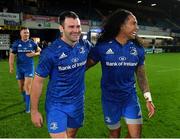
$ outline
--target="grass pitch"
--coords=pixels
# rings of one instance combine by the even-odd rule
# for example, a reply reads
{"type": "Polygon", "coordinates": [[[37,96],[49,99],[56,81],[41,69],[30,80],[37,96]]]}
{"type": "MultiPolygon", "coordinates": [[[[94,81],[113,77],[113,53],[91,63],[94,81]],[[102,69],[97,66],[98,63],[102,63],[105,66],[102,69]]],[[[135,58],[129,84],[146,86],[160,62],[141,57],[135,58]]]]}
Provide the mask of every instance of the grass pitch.
{"type": "MultiPolygon", "coordinates": [[[[148,114],[145,106],[145,102],[143,96],[137,87],[143,114],[144,122],[143,126],[142,137],[149,138],[180,138],[180,98],[180,57],[179,53],[163,53],[161,54],[147,54],[146,59],[146,69],[150,87],[152,94],[153,100],[156,107],[156,113],[153,118],[149,119],[147,115],[148,114]]],[[[9,73],[8,60],[1,60],[0,63],[0,138],[45,138],[49,137],[46,127],[46,123],[44,121],[44,126],[39,129],[33,126],[30,120],[30,114],[24,113],[24,104],[21,96],[18,90],[17,82],[15,78],[15,74],[11,75],[9,73]]],[[[103,118],[101,103],[101,95],[100,86],[101,70],[100,65],[97,65],[86,72],[86,82],[85,105],[85,119],[83,128],[80,129],[76,137],[89,138],[103,138],[108,137],[108,130],[104,123],[103,118]]],[[[43,93],[40,102],[40,110],[43,114],[45,120],[44,104],[45,96],[45,92],[48,79],[44,83],[43,93]]],[[[121,137],[125,137],[127,130],[123,120],[122,121],[122,132],[121,137]]],[[[36,61],[37,64],[37,58],[36,61]]]]}

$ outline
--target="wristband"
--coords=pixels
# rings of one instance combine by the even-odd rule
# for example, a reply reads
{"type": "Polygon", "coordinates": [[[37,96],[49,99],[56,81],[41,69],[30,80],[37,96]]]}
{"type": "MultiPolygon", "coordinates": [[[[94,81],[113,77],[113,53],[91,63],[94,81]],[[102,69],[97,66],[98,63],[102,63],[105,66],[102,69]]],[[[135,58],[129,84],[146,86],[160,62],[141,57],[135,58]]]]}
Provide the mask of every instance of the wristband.
{"type": "Polygon", "coordinates": [[[146,101],[152,101],[151,93],[149,92],[145,92],[144,95],[144,99],[145,97],[146,101]]]}

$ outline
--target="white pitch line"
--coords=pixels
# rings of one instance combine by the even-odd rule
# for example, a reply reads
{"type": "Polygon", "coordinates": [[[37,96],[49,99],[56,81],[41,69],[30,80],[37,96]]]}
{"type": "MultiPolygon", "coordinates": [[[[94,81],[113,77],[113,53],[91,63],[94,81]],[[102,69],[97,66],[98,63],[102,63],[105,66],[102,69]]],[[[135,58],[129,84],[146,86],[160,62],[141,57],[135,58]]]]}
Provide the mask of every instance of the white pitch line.
{"type": "Polygon", "coordinates": [[[175,71],[179,71],[180,69],[180,68],[175,68],[173,69],[169,69],[159,70],[156,72],[164,72],[175,71]]]}

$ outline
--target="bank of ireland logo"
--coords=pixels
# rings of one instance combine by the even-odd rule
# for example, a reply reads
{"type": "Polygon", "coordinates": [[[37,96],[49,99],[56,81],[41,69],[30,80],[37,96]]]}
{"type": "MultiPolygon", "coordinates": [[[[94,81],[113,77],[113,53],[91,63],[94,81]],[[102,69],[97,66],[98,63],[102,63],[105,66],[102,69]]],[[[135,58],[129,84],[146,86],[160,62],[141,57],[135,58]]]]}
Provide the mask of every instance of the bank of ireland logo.
{"type": "Polygon", "coordinates": [[[74,63],[77,63],[79,60],[79,58],[75,57],[74,59],[73,57],[71,61],[74,63]]]}
{"type": "Polygon", "coordinates": [[[119,59],[121,61],[125,61],[126,59],[126,57],[124,56],[120,56],[119,59]]]}
{"type": "Polygon", "coordinates": [[[137,51],[135,47],[131,47],[130,50],[130,54],[136,56],[137,56],[137,51]]]}
{"type": "Polygon", "coordinates": [[[50,128],[51,130],[55,130],[58,129],[58,125],[57,122],[54,122],[50,123],[50,128]]]}

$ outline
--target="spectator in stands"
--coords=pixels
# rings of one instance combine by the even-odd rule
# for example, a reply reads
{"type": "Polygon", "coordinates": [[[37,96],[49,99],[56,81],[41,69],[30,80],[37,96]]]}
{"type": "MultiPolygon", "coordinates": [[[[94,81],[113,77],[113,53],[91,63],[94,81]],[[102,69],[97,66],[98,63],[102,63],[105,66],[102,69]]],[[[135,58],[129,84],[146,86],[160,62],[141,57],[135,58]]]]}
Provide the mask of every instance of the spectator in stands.
{"type": "Polygon", "coordinates": [[[32,87],[31,98],[31,117],[33,124],[37,127],[42,127],[43,121],[42,115],[38,110],[38,105],[42,90],[43,82],[47,76],[50,76],[46,94],[46,115],[48,132],[52,138],[71,138],[75,137],[78,130],[83,124],[84,114],[84,90],[85,92],[84,78],[87,58],[91,44],[86,40],[80,39],[81,33],[81,27],[80,20],[77,14],[70,11],[66,11],[60,14],[60,30],[62,33],[61,38],[56,39],[53,43],[42,52],[36,71],[32,87]]]}
{"type": "Polygon", "coordinates": [[[136,18],[130,11],[124,10],[118,10],[109,17],[104,26],[102,34],[98,40],[97,45],[93,48],[89,55],[88,63],[87,64],[88,68],[96,64],[100,61],[101,62],[102,72],[101,88],[102,90],[102,104],[104,116],[104,120],[108,127],[110,132],[109,137],[112,138],[116,138],[120,137],[120,129],[121,131],[120,121],[123,116],[128,128],[128,136],[126,137],[138,138],[141,136],[142,122],[142,116],[139,102],[138,98],[136,94],[135,81],[134,73],[136,73],[137,80],[140,88],[146,100],[146,105],[149,112],[148,116],[151,117],[154,115],[155,111],[154,105],[153,105],[150,91],[144,67],[145,53],[143,48],[138,42],[136,38],[138,27],[136,18]]]}
{"type": "Polygon", "coordinates": [[[14,71],[14,65],[15,55],[17,56],[16,63],[16,78],[18,81],[19,88],[25,102],[26,106],[25,111],[27,112],[25,113],[30,113],[30,93],[31,85],[34,74],[34,66],[33,57],[39,55],[41,50],[38,46],[34,41],[29,39],[30,33],[28,28],[24,27],[22,29],[21,27],[20,33],[21,39],[14,42],[10,50],[9,63],[9,67],[10,73],[13,73],[14,71]]]}

